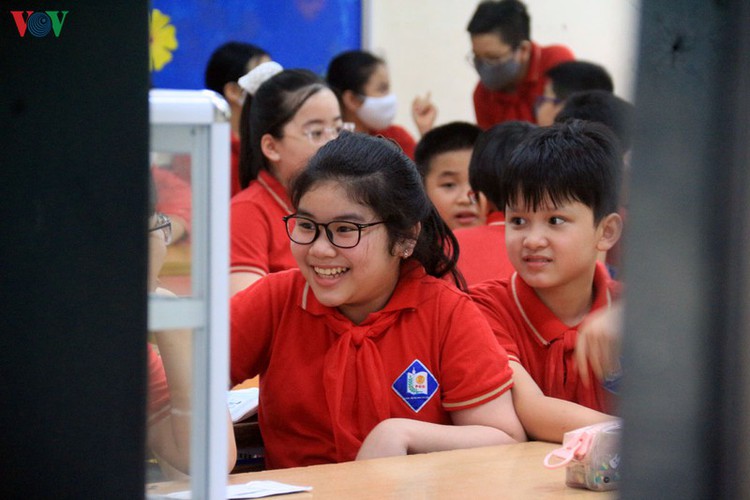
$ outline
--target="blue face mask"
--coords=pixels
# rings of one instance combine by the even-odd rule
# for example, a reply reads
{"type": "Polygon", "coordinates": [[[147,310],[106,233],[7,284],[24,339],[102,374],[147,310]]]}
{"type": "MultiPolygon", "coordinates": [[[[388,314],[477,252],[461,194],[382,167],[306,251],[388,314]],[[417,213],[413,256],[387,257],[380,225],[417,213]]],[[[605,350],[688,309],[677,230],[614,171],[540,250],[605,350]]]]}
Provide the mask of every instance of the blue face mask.
{"type": "Polygon", "coordinates": [[[499,91],[504,89],[514,82],[518,75],[520,68],[520,64],[515,57],[507,61],[495,64],[490,64],[480,59],[475,58],[474,65],[479,75],[481,81],[484,86],[490,90],[495,91],[499,91]]]}

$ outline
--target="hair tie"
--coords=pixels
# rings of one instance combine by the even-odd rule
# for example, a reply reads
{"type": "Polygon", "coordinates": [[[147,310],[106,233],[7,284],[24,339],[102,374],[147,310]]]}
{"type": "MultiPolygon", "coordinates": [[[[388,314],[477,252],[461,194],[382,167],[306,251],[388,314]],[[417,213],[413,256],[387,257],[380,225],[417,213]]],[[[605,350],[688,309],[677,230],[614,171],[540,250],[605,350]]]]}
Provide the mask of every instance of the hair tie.
{"type": "Polygon", "coordinates": [[[268,61],[257,66],[245,75],[238,79],[238,83],[248,94],[253,95],[257,92],[258,88],[266,81],[275,75],[283,71],[283,67],[278,63],[274,61],[268,61]]]}

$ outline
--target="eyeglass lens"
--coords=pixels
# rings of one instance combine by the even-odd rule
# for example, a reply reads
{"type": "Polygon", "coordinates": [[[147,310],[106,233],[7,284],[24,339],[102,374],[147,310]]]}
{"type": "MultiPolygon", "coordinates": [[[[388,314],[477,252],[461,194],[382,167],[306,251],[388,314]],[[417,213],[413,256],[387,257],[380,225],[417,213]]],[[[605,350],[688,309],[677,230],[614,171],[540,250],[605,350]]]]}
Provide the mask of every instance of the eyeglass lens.
{"type": "Polygon", "coordinates": [[[167,216],[163,214],[157,214],[156,225],[152,228],[148,230],[151,232],[161,230],[164,236],[165,244],[169,245],[172,240],[172,230],[171,219],[167,216]]]}
{"type": "Polygon", "coordinates": [[[317,223],[309,219],[302,217],[289,217],[286,222],[287,231],[290,238],[293,242],[304,245],[313,243],[319,235],[320,231],[320,226],[324,228],[326,235],[331,243],[336,246],[342,248],[351,248],[357,245],[360,239],[361,229],[354,223],[343,221],[333,221],[326,224],[317,223]]]}

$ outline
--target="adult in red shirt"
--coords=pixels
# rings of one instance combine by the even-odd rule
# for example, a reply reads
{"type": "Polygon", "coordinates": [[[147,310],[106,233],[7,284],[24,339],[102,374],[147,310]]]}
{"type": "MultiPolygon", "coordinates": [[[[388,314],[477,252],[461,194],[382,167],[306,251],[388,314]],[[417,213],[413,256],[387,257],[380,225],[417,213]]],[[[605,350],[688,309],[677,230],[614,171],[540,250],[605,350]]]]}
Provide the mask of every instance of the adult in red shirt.
{"type": "MultiPolygon", "coordinates": [[[[332,59],[328,66],[326,80],[340,100],[344,121],[353,123],[356,131],[382,136],[394,140],[408,156],[413,160],[416,141],[406,129],[393,123],[397,113],[397,97],[390,90],[390,83],[388,71],[385,61],[366,51],[354,50],[341,53],[332,59]]],[[[436,117],[436,110],[427,98],[415,98],[412,108],[415,123],[422,134],[431,129],[436,117]]]]}
{"type": "Polygon", "coordinates": [[[267,274],[294,267],[295,263],[291,255],[282,217],[292,212],[287,192],[290,180],[302,170],[311,156],[325,143],[338,135],[342,128],[341,112],[335,95],[318,76],[306,70],[283,70],[276,62],[265,62],[239,80],[248,93],[243,107],[243,118],[249,122],[242,125],[242,150],[240,166],[240,179],[243,190],[232,198],[230,209],[230,288],[232,293],[236,293],[267,274]]]}
{"type": "Polygon", "coordinates": [[[541,47],[530,40],[530,19],[524,4],[516,0],[502,0],[480,2],[467,28],[471,38],[473,55],[472,60],[480,78],[473,95],[477,124],[484,130],[495,124],[510,120],[520,120],[535,123],[534,107],[538,97],[543,95],[547,70],[562,62],[574,59],[573,53],[566,47],[559,45],[541,47]]]}
{"type": "Polygon", "coordinates": [[[292,199],[296,212],[285,219],[293,253],[299,268],[267,276],[231,299],[231,375],[234,382],[260,374],[259,422],[263,433],[268,469],[507,443],[526,439],[513,407],[507,357],[469,297],[442,277],[454,274],[455,255],[443,252],[455,248],[455,241],[424,193],[416,166],[390,143],[364,135],[347,133],[320,149],[293,184],[292,199]]]}

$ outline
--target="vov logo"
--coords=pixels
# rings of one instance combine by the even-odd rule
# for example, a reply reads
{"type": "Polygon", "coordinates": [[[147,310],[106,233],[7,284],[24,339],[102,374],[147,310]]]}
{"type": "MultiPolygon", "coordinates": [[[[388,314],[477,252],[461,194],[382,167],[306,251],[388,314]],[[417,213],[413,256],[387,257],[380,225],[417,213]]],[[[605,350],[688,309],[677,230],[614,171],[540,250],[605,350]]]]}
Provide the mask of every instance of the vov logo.
{"type": "Polygon", "coordinates": [[[66,18],[69,11],[10,11],[19,33],[20,37],[25,37],[27,32],[33,36],[39,38],[48,36],[51,30],[55,37],[59,37],[66,18]]]}

